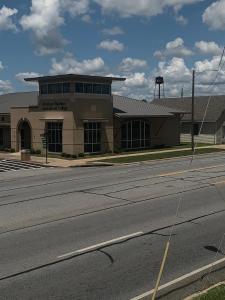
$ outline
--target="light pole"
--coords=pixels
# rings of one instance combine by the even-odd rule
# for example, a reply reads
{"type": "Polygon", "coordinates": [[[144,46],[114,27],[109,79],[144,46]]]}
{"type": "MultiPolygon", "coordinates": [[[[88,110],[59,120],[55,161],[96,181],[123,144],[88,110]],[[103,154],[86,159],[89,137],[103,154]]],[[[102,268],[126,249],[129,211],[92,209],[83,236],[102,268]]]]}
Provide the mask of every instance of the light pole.
{"type": "Polygon", "coordinates": [[[191,117],[191,125],[192,123],[191,130],[191,143],[192,149],[192,153],[193,155],[195,150],[194,137],[194,118],[195,108],[194,110],[195,102],[195,70],[193,70],[192,75],[192,100],[191,117]]]}

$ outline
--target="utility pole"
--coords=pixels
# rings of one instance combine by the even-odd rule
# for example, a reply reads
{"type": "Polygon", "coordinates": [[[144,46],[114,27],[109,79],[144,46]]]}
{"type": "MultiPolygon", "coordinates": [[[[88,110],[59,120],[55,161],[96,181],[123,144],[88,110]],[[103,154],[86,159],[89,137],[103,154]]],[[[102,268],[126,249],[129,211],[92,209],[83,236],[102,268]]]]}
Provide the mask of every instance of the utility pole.
{"type": "Polygon", "coordinates": [[[195,150],[194,147],[195,149],[194,140],[194,115],[195,109],[194,111],[195,99],[195,70],[193,70],[192,75],[192,100],[191,117],[191,143],[192,149],[192,153],[193,155],[195,150]]]}
{"type": "Polygon", "coordinates": [[[46,164],[48,164],[48,141],[49,143],[48,138],[48,131],[46,127],[45,130],[44,136],[45,140],[45,148],[46,146],[45,150],[47,150],[45,152],[46,164]]]}

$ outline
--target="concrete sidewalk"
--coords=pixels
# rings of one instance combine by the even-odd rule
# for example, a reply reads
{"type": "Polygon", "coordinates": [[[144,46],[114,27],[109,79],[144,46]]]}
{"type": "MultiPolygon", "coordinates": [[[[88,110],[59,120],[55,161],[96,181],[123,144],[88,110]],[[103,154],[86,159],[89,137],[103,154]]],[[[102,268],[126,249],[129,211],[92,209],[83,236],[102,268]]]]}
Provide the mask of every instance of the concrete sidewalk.
{"type": "MultiPolygon", "coordinates": [[[[79,159],[70,160],[59,158],[53,158],[49,157],[48,160],[48,164],[49,166],[60,167],[72,167],[81,166],[100,165],[104,165],[104,161],[103,163],[99,163],[99,161],[102,161],[113,158],[127,157],[134,156],[142,156],[151,154],[153,155],[159,153],[166,153],[180,151],[190,150],[190,148],[172,148],[174,149],[159,150],[155,150],[143,152],[131,153],[125,153],[117,155],[99,156],[85,158],[79,159]]],[[[20,152],[14,153],[10,153],[0,152],[0,159],[13,159],[20,160],[21,155],[20,152]]],[[[31,161],[35,163],[40,163],[45,165],[45,157],[33,156],[31,156],[31,161]]],[[[196,149],[211,148],[224,149],[225,151],[225,145],[209,145],[211,146],[196,147],[196,149]]]]}

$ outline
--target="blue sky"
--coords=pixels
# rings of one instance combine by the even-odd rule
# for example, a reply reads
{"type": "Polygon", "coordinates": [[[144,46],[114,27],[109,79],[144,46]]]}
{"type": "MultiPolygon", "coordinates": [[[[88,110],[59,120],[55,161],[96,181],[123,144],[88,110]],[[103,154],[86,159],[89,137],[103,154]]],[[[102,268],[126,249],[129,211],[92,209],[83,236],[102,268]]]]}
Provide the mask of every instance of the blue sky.
{"type": "Polygon", "coordinates": [[[217,69],[225,42],[225,0],[212,1],[207,0],[66,0],[0,0],[0,93],[33,90],[37,86],[25,84],[22,78],[41,75],[71,73],[110,75],[125,76],[128,80],[123,84],[113,86],[115,92],[140,99],[153,97],[154,91],[154,77],[160,75],[164,76],[166,96],[179,96],[183,87],[185,95],[190,95],[192,67],[198,71],[196,88],[198,94],[225,94],[225,66],[220,69],[217,83],[214,87],[210,85],[216,74],[210,70],[217,69]]]}

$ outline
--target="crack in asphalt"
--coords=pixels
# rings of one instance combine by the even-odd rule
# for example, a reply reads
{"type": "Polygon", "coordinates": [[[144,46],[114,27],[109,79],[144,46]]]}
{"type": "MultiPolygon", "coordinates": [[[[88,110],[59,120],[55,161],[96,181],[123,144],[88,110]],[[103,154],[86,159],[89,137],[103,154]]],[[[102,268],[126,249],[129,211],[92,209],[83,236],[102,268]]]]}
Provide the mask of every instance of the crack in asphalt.
{"type": "MultiPolygon", "coordinates": [[[[193,221],[203,219],[210,216],[220,213],[225,212],[225,209],[219,211],[213,212],[206,214],[180,222],[178,222],[174,224],[167,225],[156,229],[154,229],[148,232],[140,233],[140,235],[131,237],[123,240],[121,241],[111,242],[113,243],[104,246],[100,246],[93,249],[88,250],[85,252],[72,255],[71,256],[59,259],[56,259],[48,263],[43,264],[18,272],[6,276],[0,277],[0,281],[2,281],[10,279],[29,273],[45,268],[53,266],[62,263],[66,261],[72,260],[77,257],[83,256],[98,251],[103,253],[102,249],[103,249],[118,245],[121,245],[128,242],[129,241],[140,238],[146,236],[156,234],[158,234],[158,231],[163,231],[163,230],[172,228],[173,226],[177,227],[193,221]]],[[[112,260],[114,261],[112,257],[110,256],[104,251],[104,254],[112,260]]]]}
{"type": "MultiPolygon", "coordinates": [[[[119,197],[111,197],[115,199],[123,201],[126,202],[118,205],[113,205],[102,209],[94,210],[88,212],[84,212],[80,214],[65,217],[51,220],[44,222],[34,224],[26,226],[8,230],[0,232],[0,236],[7,233],[19,231],[36,227],[45,225],[62,221],[77,218],[79,217],[102,212],[109,210],[127,206],[130,205],[136,205],[141,204],[144,202],[152,201],[161,198],[165,198],[167,197],[180,195],[191,191],[195,191],[210,187],[214,187],[216,186],[212,184],[208,184],[204,186],[199,186],[195,188],[188,189],[176,192],[169,193],[165,195],[159,195],[148,198],[136,200],[129,200],[119,197]]],[[[88,194],[87,193],[86,190],[84,193],[88,194]]],[[[225,198],[221,200],[225,201],[225,198]]],[[[96,195],[100,196],[99,194],[96,195]]]]}

